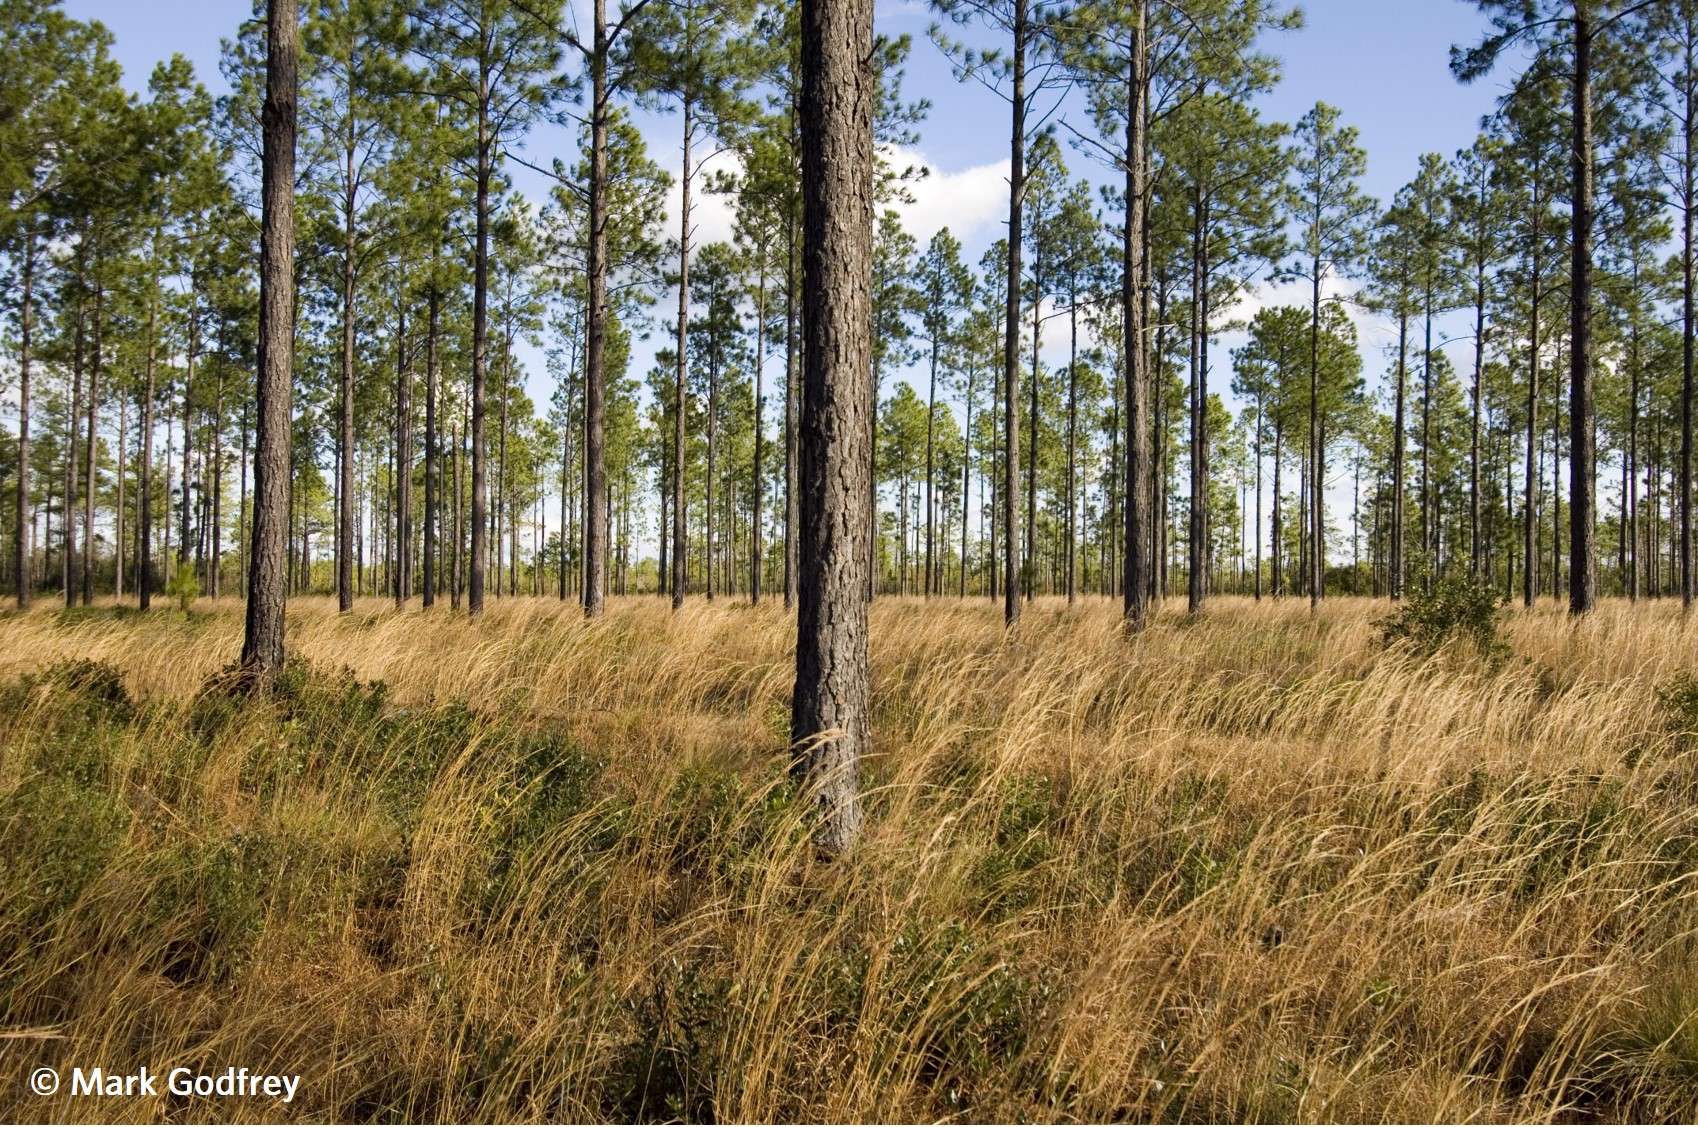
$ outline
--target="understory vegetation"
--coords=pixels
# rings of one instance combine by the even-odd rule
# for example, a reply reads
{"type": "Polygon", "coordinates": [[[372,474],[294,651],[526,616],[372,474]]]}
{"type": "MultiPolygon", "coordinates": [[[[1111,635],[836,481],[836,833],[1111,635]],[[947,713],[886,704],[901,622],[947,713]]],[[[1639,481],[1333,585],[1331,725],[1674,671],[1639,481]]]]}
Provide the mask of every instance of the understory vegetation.
{"type": "Polygon", "coordinates": [[[0,1119],[335,1120],[1678,1120],[1698,1114],[1698,635],[1676,605],[1609,603],[1578,623],[1554,605],[1502,611],[1497,646],[1387,644],[1383,602],[1220,599],[1199,620],[1166,610],[1136,639],[1119,633],[1118,607],[1037,601],[1011,636],[993,605],[881,599],[872,608],[875,754],[866,763],[868,829],[852,857],[827,864],[809,846],[809,806],[786,775],[793,623],[776,608],[616,599],[601,622],[544,599],[493,600],[483,621],[303,599],[290,607],[292,666],[273,699],[234,699],[215,676],[239,649],[241,605],[223,599],[145,615],[111,607],[0,616],[0,1119]],[[22,1078],[36,1065],[247,1067],[303,1076],[295,1101],[32,1097],[22,1078]]]}

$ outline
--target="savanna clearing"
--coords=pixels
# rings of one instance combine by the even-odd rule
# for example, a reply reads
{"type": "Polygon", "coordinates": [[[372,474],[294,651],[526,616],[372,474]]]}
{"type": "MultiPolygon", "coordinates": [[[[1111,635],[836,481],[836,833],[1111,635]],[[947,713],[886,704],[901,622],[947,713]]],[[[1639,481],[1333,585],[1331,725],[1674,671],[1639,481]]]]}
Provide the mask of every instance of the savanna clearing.
{"type": "Polygon", "coordinates": [[[0,615],[0,1118],[33,1119],[482,1120],[1689,1120],[1698,1114],[1698,696],[1698,628],[1674,604],[1609,602],[1578,624],[1554,604],[1504,614],[1511,656],[1492,662],[1459,645],[1426,657],[1382,643],[1380,603],[1217,600],[1199,622],[1165,611],[1142,638],[1121,637],[1116,605],[1038,602],[1011,638],[991,604],[885,599],[873,606],[874,756],[867,764],[868,835],[847,861],[817,861],[784,750],[794,627],[779,608],[695,602],[675,617],[656,599],[615,600],[602,622],[548,599],[494,600],[483,622],[362,603],[345,619],[328,599],[290,604],[292,668],[275,699],[249,703],[203,687],[240,650],[241,605],[141,614],[113,608],[0,615]],[[295,1101],[33,1097],[23,1080],[30,1067],[234,1066],[303,1076],[295,1101]]]}

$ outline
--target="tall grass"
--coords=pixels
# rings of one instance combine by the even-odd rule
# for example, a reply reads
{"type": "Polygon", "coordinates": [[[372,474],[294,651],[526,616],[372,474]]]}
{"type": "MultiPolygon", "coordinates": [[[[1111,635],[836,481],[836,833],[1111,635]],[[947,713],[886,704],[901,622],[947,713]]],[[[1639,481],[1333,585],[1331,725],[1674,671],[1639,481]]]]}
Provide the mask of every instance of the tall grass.
{"type": "Polygon", "coordinates": [[[240,610],[225,603],[204,614],[40,611],[0,619],[0,1116],[8,1119],[721,1120],[1141,1119],[1420,1120],[1687,1119],[1698,1112],[1698,703],[1679,679],[1698,670],[1698,630],[1672,606],[1611,604],[1577,624],[1552,605],[1508,617],[1512,660],[1489,665],[1454,647],[1426,659],[1381,645],[1378,603],[1218,600],[1198,622],[1170,612],[1128,640],[1109,605],[1037,602],[1011,637],[989,604],[880,599],[873,608],[875,751],[866,764],[870,832],[847,862],[820,863],[784,764],[793,626],[777,608],[619,600],[598,624],[548,600],[493,601],[484,621],[362,604],[346,619],[326,600],[291,604],[290,644],[301,660],[274,701],[238,703],[202,687],[239,650],[240,610]],[[34,1065],[238,1067],[303,1075],[295,1103],[31,1096],[22,1080],[34,1065]]]}

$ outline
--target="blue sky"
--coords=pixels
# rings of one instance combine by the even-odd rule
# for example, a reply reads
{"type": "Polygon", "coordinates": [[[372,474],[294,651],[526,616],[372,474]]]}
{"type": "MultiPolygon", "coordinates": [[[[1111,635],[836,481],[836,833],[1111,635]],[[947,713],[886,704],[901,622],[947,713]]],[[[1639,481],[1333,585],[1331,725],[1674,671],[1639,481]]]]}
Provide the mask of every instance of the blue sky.
{"type": "MultiPolygon", "coordinates": [[[[1474,4],[1466,0],[1308,0],[1303,30],[1270,37],[1265,47],[1283,59],[1283,82],[1260,103],[1265,119],[1293,122],[1321,99],[1340,107],[1346,122],[1357,127],[1369,156],[1365,190],[1385,201],[1413,174],[1422,152],[1450,154],[1470,142],[1501,89],[1493,78],[1466,88],[1452,79],[1447,66],[1450,45],[1477,41],[1485,25],[1474,4]]],[[[1006,211],[1006,111],[1001,100],[977,86],[959,86],[925,32],[934,20],[928,5],[917,0],[880,0],[879,31],[914,38],[905,89],[909,96],[930,98],[933,111],[920,128],[919,153],[932,172],[906,218],[921,242],[947,221],[974,258],[1001,233],[1006,211]]],[[[100,20],[115,34],[114,52],[132,86],[141,88],[155,63],[180,50],[214,92],[224,89],[217,67],[219,44],[253,11],[248,0],[65,0],[66,11],[79,18],[100,20]]],[[[642,114],[654,158],[676,169],[678,160],[667,117],[642,114]]],[[[562,130],[544,127],[527,139],[528,158],[537,164],[566,151],[571,138],[562,130]]],[[[722,206],[706,200],[697,239],[712,239],[729,229],[722,206]]],[[[545,190],[538,176],[517,167],[514,179],[527,194],[540,197],[545,190]]],[[[1068,154],[1076,175],[1095,175],[1088,154],[1068,154]]]]}
{"type": "MultiPolygon", "coordinates": [[[[1478,40],[1486,25],[1472,0],[1307,0],[1304,29],[1271,37],[1264,46],[1283,60],[1283,82],[1259,103],[1264,119],[1294,122],[1320,99],[1339,107],[1345,122],[1358,128],[1369,159],[1364,189],[1385,202],[1415,173],[1422,152],[1452,154],[1472,141],[1503,87],[1497,75],[1465,88],[1448,73],[1449,47],[1478,40]]],[[[914,37],[904,93],[933,102],[915,154],[931,169],[904,218],[921,245],[946,222],[964,244],[972,262],[1001,234],[1006,216],[1006,107],[995,95],[977,86],[957,85],[944,58],[925,33],[935,18],[921,0],[878,0],[879,32],[914,37]]],[[[184,53],[214,93],[224,89],[217,67],[220,42],[253,12],[249,0],[64,0],[69,15],[102,21],[115,35],[113,51],[133,88],[142,88],[154,64],[175,52],[184,53]]],[[[639,116],[655,160],[677,172],[678,160],[671,118],[644,113],[639,116]]],[[[1373,387],[1385,366],[1386,328],[1359,314],[1365,373],[1373,387]]],[[[527,139],[527,159],[539,164],[568,153],[571,137],[565,130],[548,126],[527,139]]],[[[723,202],[709,196],[700,208],[697,242],[726,237],[731,226],[723,202]]],[[[546,403],[549,392],[540,349],[527,346],[522,356],[530,375],[533,400],[546,403]]],[[[1225,333],[1213,346],[1211,386],[1223,390],[1229,381],[1227,350],[1241,338],[1225,333]]],[[[547,192],[540,176],[516,167],[514,178],[521,191],[537,199],[547,192]]],[[[1296,294],[1265,286],[1249,299],[1256,304],[1297,300],[1296,294]]],[[[1068,153],[1075,175],[1097,175],[1087,154],[1068,153]]],[[[637,374],[650,364],[641,347],[632,360],[637,374]]],[[[1447,322],[1442,329],[1465,333],[1467,326],[1447,322]]]]}

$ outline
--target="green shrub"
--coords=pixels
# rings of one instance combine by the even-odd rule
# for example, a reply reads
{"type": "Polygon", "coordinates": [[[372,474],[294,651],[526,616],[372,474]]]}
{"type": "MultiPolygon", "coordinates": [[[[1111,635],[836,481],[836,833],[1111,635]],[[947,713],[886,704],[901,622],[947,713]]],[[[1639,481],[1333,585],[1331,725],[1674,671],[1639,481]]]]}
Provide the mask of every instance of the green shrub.
{"type": "Polygon", "coordinates": [[[194,602],[202,593],[198,579],[191,568],[180,567],[166,586],[166,594],[175,599],[184,615],[190,613],[194,602]]]}
{"type": "Polygon", "coordinates": [[[1666,730],[1677,751],[1687,750],[1698,741],[1698,680],[1689,673],[1682,673],[1655,691],[1659,706],[1664,715],[1666,730]]]}
{"type": "Polygon", "coordinates": [[[1435,653],[1455,638],[1471,644],[1482,658],[1495,665],[1507,659],[1511,651],[1501,635],[1499,618],[1500,596],[1493,585],[1462,573],[1452,572],[1426,581],[1416,578],[1410,595],[1395,615],[1375,621],[1388,648],[1403,645],[1424,656],[1435,653]]]}

